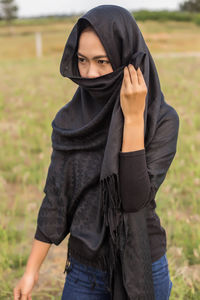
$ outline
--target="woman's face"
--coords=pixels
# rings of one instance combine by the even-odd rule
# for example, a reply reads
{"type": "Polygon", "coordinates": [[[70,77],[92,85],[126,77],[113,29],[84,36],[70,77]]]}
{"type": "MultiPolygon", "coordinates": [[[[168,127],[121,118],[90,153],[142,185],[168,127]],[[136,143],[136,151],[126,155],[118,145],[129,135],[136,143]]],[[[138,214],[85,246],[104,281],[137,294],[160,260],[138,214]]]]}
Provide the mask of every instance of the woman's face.
{"type": "Polygon", "coordinates": [[[88,28],[86,28],[81,34],[79,40],[77,55],[78,57],[78,66],[79,72],[81,77],[92,78],[98,77],[109,73],[113,72],[113,70],[104,48],[100,40],[96,34],[92,29],[88,28]]]}

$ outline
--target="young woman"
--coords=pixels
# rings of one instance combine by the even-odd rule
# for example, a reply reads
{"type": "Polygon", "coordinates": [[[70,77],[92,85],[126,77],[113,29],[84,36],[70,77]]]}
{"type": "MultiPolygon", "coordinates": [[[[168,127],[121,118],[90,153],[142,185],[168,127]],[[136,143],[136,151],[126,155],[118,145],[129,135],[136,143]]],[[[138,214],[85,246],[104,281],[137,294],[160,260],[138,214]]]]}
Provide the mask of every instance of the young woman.
{"type": "Polygon", "coordinates": [[[59,110],[52,123],[52,157],[44,190],[45,194],[38,216],[38,224],[32,249],[24,275],[14,289],[14,299],[31,299],[31,292],[38,279],[39,269],[52,243],[58,245],[70,233],[67,262],[65,267],[66,279],[61,300],[78,300],[112,299],[116,300],[141,299],[168,300],[170,295],[172,284],[169,273],[166,251],[166,233],[155,210],[156,206],[155,196],[165,177],[175,155],[179,128],[179,117],[174,108],[165,102],[155,65],[146,44],[134,18],[126,9],[113,5],[101,5],[91,10],[81,17],[75,25],[66,43],[60,67],[61,74],[76,82],[79,86],[71,101],[59,110]]]}

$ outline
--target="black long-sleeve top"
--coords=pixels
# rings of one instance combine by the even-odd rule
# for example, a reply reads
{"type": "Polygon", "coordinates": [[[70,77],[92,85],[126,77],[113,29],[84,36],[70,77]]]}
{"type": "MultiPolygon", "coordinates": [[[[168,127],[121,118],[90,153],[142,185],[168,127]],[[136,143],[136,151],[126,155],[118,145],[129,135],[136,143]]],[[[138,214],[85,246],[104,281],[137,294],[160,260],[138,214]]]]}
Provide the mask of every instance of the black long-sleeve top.
{"type": "Polygon", "coordinates": [[[126,212],[132,212],[137,211],[144,207],[148,199],[148,196],[150,192],[150,181],[146,166],[145,149],[135,151],[127,152],[119,152],[120,157],[119,164],[120,189],[123,209],[126,212]]]}
{"type": "MultiPolygon", "coordinates": [[[[148,204],[150,189],[150,179],[148,174],[147,169],[145,154],[145,148],[140,150],[127,152],[119,152],[119,166],[120,188],[121,197],[123,210],[126,212],[134,212],[139,210],[148,204]]],[[[149,235],[149,239],[151,252],[152,262],[155,261],[165,254],[166,250],[166,234],[165,229],[161,226],[159,217],[153,208],[147,219],[147,226],[149,235]]],[[[70,235],[69,243],[68,245],[71,253],[75,253],[77,258],[83,257],[83,252],[87,261],[92,256],[89,249],[77,238],[70,235]],[[80,251],[80,255],[77,255],[80,251]]],[[[35,235],[35,239],[39,240],[44,242],[51,243],[51,242],[37,227],[35,235]]],[[[80,260],[84,262],[84,259],[80,260]]]]}

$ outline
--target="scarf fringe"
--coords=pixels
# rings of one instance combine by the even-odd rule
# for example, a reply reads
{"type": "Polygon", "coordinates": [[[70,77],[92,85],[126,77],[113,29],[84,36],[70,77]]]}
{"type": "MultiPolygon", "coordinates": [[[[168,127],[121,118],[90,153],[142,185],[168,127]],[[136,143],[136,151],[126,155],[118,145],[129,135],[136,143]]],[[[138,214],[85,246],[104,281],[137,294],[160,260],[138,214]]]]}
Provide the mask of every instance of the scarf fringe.
{"type": "Polygon", "coordinates": [[[117,260],[119,259],[120,239],[120,233],[121,217],[120,219],[122,208],[122,204],[120,195],[119,184],[119,178],[118,174],[113,173],[113,174],[108,176],[100,181],[101,191],[102,214],[104,218],[104,223],[106,227],[109,232],[108,245],[109,249],[108,256],[104,259],[106,259],[106,264],[108,272],[108,289],[111,295],[111,299],[113,299],[113,288],[114,288],[113,284],[114,272],[116,268],[117,264],[117,260]]]}

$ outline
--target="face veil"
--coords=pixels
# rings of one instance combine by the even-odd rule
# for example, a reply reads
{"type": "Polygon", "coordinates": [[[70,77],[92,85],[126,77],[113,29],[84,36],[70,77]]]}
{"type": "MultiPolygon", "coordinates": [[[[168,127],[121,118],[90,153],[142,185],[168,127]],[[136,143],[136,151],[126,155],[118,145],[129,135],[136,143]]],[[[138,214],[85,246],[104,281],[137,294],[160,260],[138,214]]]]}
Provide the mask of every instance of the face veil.
{"type": "Polygon", "coordinates": [[[79,85],[71,100],[57,112],[52,122],[52,150],[51,160],[44,189],[45,196],[38,214],[38,226],[41,232],[57,245],[64,239],[69,232],[80,239],[95,253],[100,248],[106,232],[109,237],[109,251],[106,258],[108,267],[110,292],[113,300],[143,299],[154,300],[154,293],[151,269],[151,257],[146,222],[147,210],[151,208],[157,192],[165,177],[175,155],[179,128],[179,118],[175,109],[166,102],[161,89],[156,67],[140,30],[133,16],[124,8],[114,5],[102,5],[92,9],[82,16],[73,27],[66,43],[60,65],[60,74],[79,85]],[[122,144],[124,119],[120,104],[120,92],[123,76],[123,70],[131,62],[136,69],[140,67],[146,83],[148,91],[145,101],[144,121],[145,149],[147,167],[151,183],[151,190],[148,201],[148,207],[144,207],[137,212],[125,213],[122,209],[119,185],[119,154],[122,144]],[[79,37],[81,32],[87,24],[92,26],[104,47],[113,68],[113,72],[96,78],[88,78],[80,77],[77,65],[76,55],[79,37]]]}

